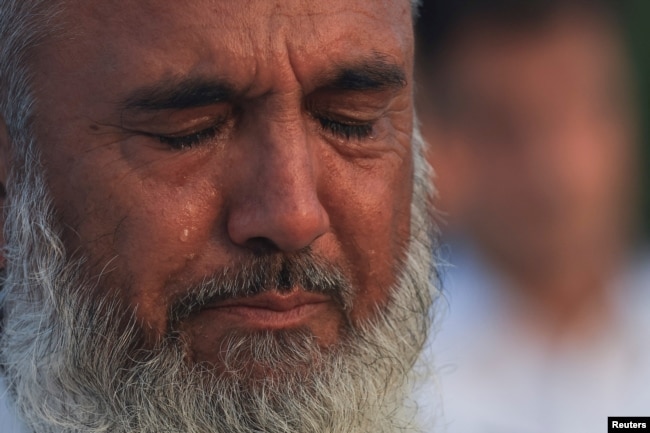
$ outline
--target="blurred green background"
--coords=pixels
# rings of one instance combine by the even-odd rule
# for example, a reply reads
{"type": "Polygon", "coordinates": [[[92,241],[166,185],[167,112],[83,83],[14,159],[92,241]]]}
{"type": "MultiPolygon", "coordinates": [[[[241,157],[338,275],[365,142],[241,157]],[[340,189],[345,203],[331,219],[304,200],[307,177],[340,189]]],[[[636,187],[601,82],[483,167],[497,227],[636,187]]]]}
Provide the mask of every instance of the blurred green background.
{"type": "Polygon", "coordinates": [[[639,92],[638,101],[641,111],[642,131],[642,150],[641,177],[642,185],[641,196],[642,213],[641,228],[643,236],[641,240],[647,242],[650,238],[650,0],[628,0],[629,4],[626,13],[627,29],[631,47],[631,52],[637,75],[639,92]]]}

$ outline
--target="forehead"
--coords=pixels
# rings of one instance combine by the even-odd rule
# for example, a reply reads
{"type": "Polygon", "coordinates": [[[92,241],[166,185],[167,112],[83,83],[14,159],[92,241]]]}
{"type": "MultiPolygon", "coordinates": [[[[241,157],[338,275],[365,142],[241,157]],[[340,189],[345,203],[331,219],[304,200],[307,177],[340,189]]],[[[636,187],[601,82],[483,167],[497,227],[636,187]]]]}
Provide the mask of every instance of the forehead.
{"type": "Polygon", "coordinates": [[[328,65],[352,61],[356,58],[379,55],[407,67],[412,57],[411,12],[409,1],[375,0],[288,0],[280,1],[256,0],[235,1],[229,0],[201,0],[189,2],[147,0],[85,1],[79,0],[67,3],[66,13],[62,14],[64,33],[40,48],[45,58],[43,68],[48,69],[48,63],[57,62],[72,80],[83,80],[89,76],[105,76],[114,85],[189,74],[215,74],[243,85],[260,86],[259,91],[265,91],[265,81],[277,81],[278,77],[289,72],[304,86],[308,86],[310,78],[328,65]]]}

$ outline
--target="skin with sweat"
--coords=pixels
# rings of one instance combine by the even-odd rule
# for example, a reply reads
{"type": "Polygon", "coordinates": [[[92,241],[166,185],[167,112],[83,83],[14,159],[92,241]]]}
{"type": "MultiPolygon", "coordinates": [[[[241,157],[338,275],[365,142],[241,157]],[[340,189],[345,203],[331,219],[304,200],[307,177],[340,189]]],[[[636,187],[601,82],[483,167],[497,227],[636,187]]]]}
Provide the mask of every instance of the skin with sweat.
{"type": "MultiPolygon", "coordinates": [[[[37,101],[35,128],[55,209],[65,229],[63,236],[68,255],[86,257],[86,272],[98,279],[98,292],[110,291],[133,308],[152,341],[165,334],[169,304],[208,277],[253,257],[296,254],[308,249],[317,257],[343,270],[354,286],[354,303],[349,313],[326,295],[305,295],[291,311],[276,311],[272,308],[212,308],[190,315],[181,325],[195,361],[217,362],[218,346],[230,332],[307,327],[324,347],[339,342],[344,323],[370,319],[387,300],[408,241],[413,168],[410,145],[412,125],[412,21],[409,2],[346,0],[269,2],[265,0],[172,2],[122,0],[109,2],[74,0],[59,18],[63,31],[32,52],[37,101]]],[[[288,293],[271,291],[275,303],[302,292],[300,286],[288,293]]]]}

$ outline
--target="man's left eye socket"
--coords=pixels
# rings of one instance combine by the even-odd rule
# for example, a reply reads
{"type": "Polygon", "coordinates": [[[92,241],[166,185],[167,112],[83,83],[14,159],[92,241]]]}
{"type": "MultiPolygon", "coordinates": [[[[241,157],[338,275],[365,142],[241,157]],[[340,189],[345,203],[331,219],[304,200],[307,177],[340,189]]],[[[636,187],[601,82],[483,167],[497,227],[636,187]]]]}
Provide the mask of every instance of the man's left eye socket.
{"type": "Polygon", "coordinates": [[[358,140],[370,138],[373,133],[373,123],[347,123],[321,117],[319,120],[323,129],[327,130],[338,137],[347,140],[357,139],[358,140]]]}

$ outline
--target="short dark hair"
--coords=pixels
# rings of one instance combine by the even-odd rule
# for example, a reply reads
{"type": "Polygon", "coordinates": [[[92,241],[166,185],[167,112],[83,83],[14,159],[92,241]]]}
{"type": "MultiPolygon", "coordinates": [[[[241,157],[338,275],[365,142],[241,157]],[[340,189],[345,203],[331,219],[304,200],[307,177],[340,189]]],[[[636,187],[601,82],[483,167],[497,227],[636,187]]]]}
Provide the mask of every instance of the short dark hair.
{"type": "Polygon", "coordinates": [[[448,48],[452,45],[460,30],[470,21],[503,27],[508,29],[524,31],[533,27],[545,24],[558,13],[567,9],[576,8],[601,15],[619,24],[627,5],[627,0],[425,0],[422,5],[416,25],[416,45],[418,61],[421,67],[427,68],[434,66],[441,59],[448,48]]]}

